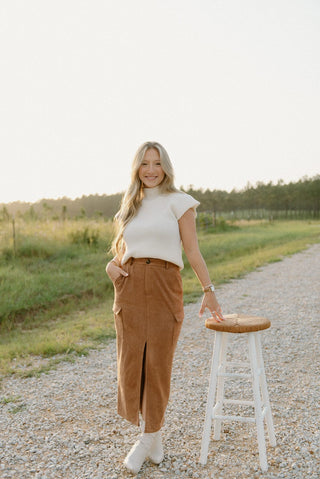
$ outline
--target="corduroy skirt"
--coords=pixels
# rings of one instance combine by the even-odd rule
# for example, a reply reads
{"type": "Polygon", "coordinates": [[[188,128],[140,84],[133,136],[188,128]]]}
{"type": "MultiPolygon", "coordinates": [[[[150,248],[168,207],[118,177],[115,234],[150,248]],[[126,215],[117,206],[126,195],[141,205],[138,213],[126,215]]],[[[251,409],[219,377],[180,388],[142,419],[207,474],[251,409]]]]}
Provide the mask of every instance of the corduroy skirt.
{"type": "Polygon", "coordinates": [[[180,332],[184,316],[182,282],[179,267],[172,263],[163,260],[150,258],[130,258],[122,268],[128,273],[127,278],[121,275],[114,283],[115,293],[113,309],[117,336],[117,369],[118,391],[118,413],[133,424],[139,425],[139,411],[145,422],[145,432],[156,432],[162,427],[170,392],[171,373],[174,353],[180,332]]]}

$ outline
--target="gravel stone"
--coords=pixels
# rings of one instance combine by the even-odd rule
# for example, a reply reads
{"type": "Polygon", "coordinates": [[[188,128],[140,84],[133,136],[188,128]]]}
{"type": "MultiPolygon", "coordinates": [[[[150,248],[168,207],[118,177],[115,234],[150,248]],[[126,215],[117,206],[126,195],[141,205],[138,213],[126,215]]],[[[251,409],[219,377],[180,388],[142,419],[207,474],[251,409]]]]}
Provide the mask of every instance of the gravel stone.
{"type": "MultiPolygon", "coordinates": [[[[165,459],[158,467],[147,460],[138,474],[138,478],[153,479],[193,478],[204,479],[263,478],[310,479],[319,478],[320,464],[319,424],[316,415],[320,401],[319,329],[320,307],[319,301],[320,283],[320,244],[315,244],[305,251],[260,268],[240,279],[231,281],[217,289],[217,297],[225,313],[246,313],[268,317],[272,322],[272,327],[261,334],[266,373],[277,441],[276,447],[270,447],[266,436],[269,470],[263,474],[260,469],[256,433],[254,424],[223,423],[221,441],[210,440],[207,466],[199,465],[199,458],[214,334],[204,327],[204,320],[198,318],[199,303],[186,306],[184,323],[174,361],[171,394],[163,430],[165,459]]],[[[65,362],[40,377],[26,378],[7,377],[2,380],[0,395],[0,479],[115,479],[131,477],[122,464],[124,458],[136,439],[139,430],[116,415],[116,345],[113,339],[103,350],[93,351],[86,357],[80,357],[73,363],[65,362]]],[[[231,361],[248,356],[244,335],[234,335],[228,354],[231,361]]],[[[231,381],[232,387],[227,383],[226,392],[252,399],[252,388],[249,382],[231,381]]]]}

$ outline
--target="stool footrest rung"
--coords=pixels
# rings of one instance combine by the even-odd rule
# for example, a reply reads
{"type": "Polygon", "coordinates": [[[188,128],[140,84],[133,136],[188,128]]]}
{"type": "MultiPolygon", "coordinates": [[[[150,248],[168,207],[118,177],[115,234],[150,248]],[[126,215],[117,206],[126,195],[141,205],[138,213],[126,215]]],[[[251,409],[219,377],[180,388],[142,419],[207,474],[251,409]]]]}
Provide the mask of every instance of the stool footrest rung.
{"type": "Polygon", "coordinates": [[[255,423],[255,418],[251,417],[239,416],[218,415],[214,415],[212,419],[214,420],[229,421],[227,420],[231,421],[246,422],[255,423]]]}
{"type": "Polygon", "coordinates": [[[250,400],[245,400],[227,399],[223,399],[223,404],[230,404],[241,405],[250,406],[254,406],[254,401],[250,400]]]}
{"type": "Polygon", "coordinates": [[[239,373],[229,373],[223,372],[225,373],[218,373],[218,377],[222,377],[239,378],[246,378],[251,379],[252,377],[252,375],[251,374],[239,373]]]}
{"type": "Polygon", "coordinates": [[[228,367],[243,367],[248,368],[250,367],[250,363],[248,362],[241,362],[229,361],[231,362],[227,362],[228,367]]]}

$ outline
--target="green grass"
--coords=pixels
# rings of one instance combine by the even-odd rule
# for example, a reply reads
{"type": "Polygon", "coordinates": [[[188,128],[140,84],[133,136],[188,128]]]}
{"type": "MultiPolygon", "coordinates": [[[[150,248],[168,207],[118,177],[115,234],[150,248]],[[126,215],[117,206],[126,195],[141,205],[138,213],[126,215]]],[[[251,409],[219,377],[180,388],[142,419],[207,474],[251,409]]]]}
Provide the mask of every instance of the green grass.
{"type": "MultiPolygon", "coordinates": [[[[56,222],[23,224],[18,226],[19,235],[17,239],[16,256],[12,254],[9,232],[2,232],[0,243],[3,252],[0,262],[0,319],[0,374],[14,373],[27,377],[49,370],[61,361],[73,361],[77,355],[86,355],[91,348],[99,348],[115,336],[112,311],[113,288],[105,273],[105,265],[108,259],[106,252],[111,239],[112,226],[102,221],[94,223],[82,220],[60,224],[56,222]],[[87,238],[96,237],[94,245],[87,238]],[[93,230],[93,235],[87,234],[93,230]]],[[[214,234],[211,230],[199,232],[199,243],[213,280],[217,285],[245,274],[266,263],[280,260],[283,256],[292,254],[305,248],[310,244],[320,241],[320,222],[291,222],[264,222],[251,225],[244,225],[214,234]]],[[[185,258],[185,268],[182,273],[186,303],[197,300],[201,293],[201,288],[185,258]]]]}
{"type": "Polygon", "coordinates": [[[115,336],[112,313],[112,298],[97,307],[91,307],[87,310],[74,311],[66,315],[59,316],[52,320],[48,320],[31,326],[30,322],[26,325],[19,323],[9,330],[2,329],[0,339],[0,374],[14,373],[24,377],[34,376],[51,369],[62,361],[73,361],[77,355],[86,355],[90,349],[100,347],[115,336]]]}
{"type": "Polygon", "coordinates": [[[6,397],[0,398],[0,404],[5,405],[18,402],[20,400],[20,396],[15,396],[11,395],[6,397]]]}
{"type": "Polygon", "coordinates": [[[8,231],[2,235],[2,253],[0,261],[0,323],[8,328],[13,327],[19,321],[34,323],[39,317],[42,322],[43,315],[48,315],[48,319],[54,315],[71,311],[78,307],[84,307],[90,304],[97,304],[112,293],[112,286],[107,279],[104,268],[108,258],[107,251],[110,245],[112,230],[111,222],[103,222],[75,221],[66,223],[52,222],[24,223],[17,224],[16,252],[10,244],[8,231]],[[95,243],[90,243],[91,238],[95,239],[95,243]]]}

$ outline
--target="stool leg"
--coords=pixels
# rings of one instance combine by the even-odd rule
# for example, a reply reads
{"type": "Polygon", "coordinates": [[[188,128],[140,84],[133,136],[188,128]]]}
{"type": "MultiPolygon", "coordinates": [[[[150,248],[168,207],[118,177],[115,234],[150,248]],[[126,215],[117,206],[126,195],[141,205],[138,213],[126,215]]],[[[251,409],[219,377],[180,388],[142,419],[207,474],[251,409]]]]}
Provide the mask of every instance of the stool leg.
{"type": "Polygon", "coordinates": [[[219,360],[221,347],[222,337],[222,332],[215,332],[215,340],[213,353],[212,357],[211,370],[207,400],[205,419],[201,448],[200,459],[200,463],[204,465],[207,463],[208,448],[209,446],[212,418],[213,406],[215,398],[219,360]]]}
{"type": "Polygon", "coordinates": [[[268,468],[266,452],[266,448],[264,430],[264,425],[262,411],[261,397],[260,395],[259,380],[258,361],[255,343],[255,338],[256,332],[248,333],[249,354],[253,379],[252,380],[255,409],[255,416],[257,431],[258,442],[260,463],[261,468],[263,472],[266,472],[268,468]]]}
{"type": "Polygon", "coordinates": [[[266,420],[269,439],[271,446],[276,446],[276,441],[273,422],[271,408],[270,404],[266,378],[262,353],[261,342],[259,332],[255,336],[257,356],[258,356],[258,366],[261,371],[260,378],[260,382],[263,401],[266,409],[266,420]]]}
{"type": "Polygon", "coordinates": [[[214,440],[219,440],[221,433],[221,423],[222,423],[221,419],[216,419],[214,415],[220,415],[222,414],[224,395],[224,391],[225,379],[223,376],[219,376],[220,373],[225,373],[226,365],[226,356],[228,340],[228,333],[224,332],[222,334],[222,341],[219,362],[218,374],[217,383],[217,391],[216,404],[213,410],[214,435],[214,440]]]}

